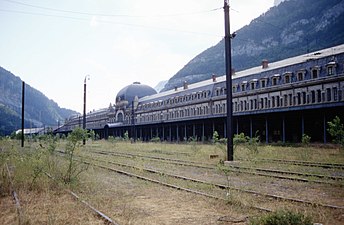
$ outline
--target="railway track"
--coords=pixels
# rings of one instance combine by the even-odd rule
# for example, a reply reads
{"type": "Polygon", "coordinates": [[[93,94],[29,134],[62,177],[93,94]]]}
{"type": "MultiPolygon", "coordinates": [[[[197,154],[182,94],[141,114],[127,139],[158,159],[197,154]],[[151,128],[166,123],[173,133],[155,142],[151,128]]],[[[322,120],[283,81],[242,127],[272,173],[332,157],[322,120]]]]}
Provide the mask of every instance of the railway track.
{"type": "MultiPolygon", "coordinates": [[[[88,208],[97,216],[105,222],[106,224],[119,225],[119,224],[115,222],[115,221],[105,214],[99,210],[97,209],[89,203],[84,200],[83,200],[74,192],[70,190],[66,190],[67,194],[68,193],[74,198],[80,202],[88,208]]],[[[55,178],[48,173],[46,172],[44,172],[48,177],[56,182],[57,182],[55,178]]]]}
{"type": "MultiPolygon", "coordinates": [[[[84,162],[84,163],[104,169],[124,175],[131,177],[134,177],[143,180],[151,182],[157,184],[175,189],[184,191],[198,195],[214,199],[226,201],[226,199],[213,195],[207,193],[192,189],[183,187],[173,184],[171,184],[154,179],[140,175],[136,174],[130,172],[109,167],[102,165],[96,164],[89,162],[84,162]]],[[[265,208],[257,206],[246,206],[260,211],[272,212],[271,211],[273,210],[265,208]]],[[[180,179],[192,181],[197,182],[197,180],[193,180],[185,177],[184,178],[180,178],[180,179]]],[[[161,175],[164,175],[171,176],[166,173],[161,173],[161,175]]],[[[151,171],[149,172],[154,173],[152,169],[151,171]]],[[[178,179],[178,176],[174,177],[178,179]]]]}
{"type": "Polygon", "coordinates": [[[19,198],[15,190],[13,182],[11,173],[7,163],[5,163],[6,168],[10,185],[10,191],[12,195],[13,199],[14,200],[17,213],[18,217],[18,223],[21,224],[22,224],[23,220],[23,212],[21,207],[19,198]]]}
{"type": "MultiPolygon", "coordinates": [[[[294,202],[314,206],[318,206],[326,208],[344,210],[344,207],[340,206],[331,205],[329,204],[317,203],[305,200],[293,198],[286,197],[278,195],[268,194],[255,191],[251,190],[240,189],[235,187],[201,180],[187,177],[156,170],[152,169],[143,168],[121,163],[110,161],[106,161],[92,158],[92,160],[98,161],[102,163],[109,163],[117,166],[130,168],[156,174],[163,176],[167,176],[179,179],[203,184],[208,185],[222,189],[228,189],[250,194],[255,196],[259,196],[284,201],[294,202]]],[[[186,188],[179,187],[175,185],[167,184],[156,180],[152,181],[152,179],[121,170],[116,169],[112,168],[102,165],[95,164],[90,162],[85,162],[91,165],[93,165],[119,173],[135,177],[156,183],[160,183],[165,186],[170,186],[179,190],[183,190],[186,188]]],[[[198,193],[198,191],[193,191],[190,189],[184,191],[191,192],[205,196],[218,199],[225,200],[222,198],[217,197],[204,193],[198,193]]],[[[254,206],[253,208],[262,210],[260,207],[254,206]]],[[[269,211],[269,209],[264,209],[264,211],[269,211]]]]}
{"type": "Polygon", "coordinates": [[[275,159],[268,159],[270,158],[264,159],[256,159],[252,160],[240,158],[239,160],[251,161],[266,162],[275,162],[283,164],[287,164],[303,166],[314,167],[318,167],[330,169],[344,169],[344,164],[336,163],[315,162],[305,161],[293,160],[275,159]]]}
{"type": "MultiPolygon", "coordinates": [[[[305,177],[318,178],[330,180],[334,180],[339,181],[344,180],[344,177],[338,176],[330,176],[319,174],[303,173],[288,171],[267,169],[261,168],[246,167],[242,166],[228,165],[228,169],[232,172],[239,173],[244,173],[253,175],[258,176],[262,176],[274,178],[291,180],[295,181],[306,182],[310,182],[323,184],[338,185],[339,183],[320,180],[308,179],[302,178],[305,177]],[[283,174],[294,175],[292,176],[283,176],[277,174],[283,174]],[[297,175],[299,177],[293,177],[297,175]]],[[[147,156],[138,154],[118,152],[116,153],[112,152],[96,151],[91,151],[98,154],[119,156],[122,157],[132,158],[136,157],[145,158],[152,160],[157,160],[179,165],[188,166],[207,169],[217,169],[213,164],[209,164],[183,160],[167,158],[152,156],[147,156]]]]}

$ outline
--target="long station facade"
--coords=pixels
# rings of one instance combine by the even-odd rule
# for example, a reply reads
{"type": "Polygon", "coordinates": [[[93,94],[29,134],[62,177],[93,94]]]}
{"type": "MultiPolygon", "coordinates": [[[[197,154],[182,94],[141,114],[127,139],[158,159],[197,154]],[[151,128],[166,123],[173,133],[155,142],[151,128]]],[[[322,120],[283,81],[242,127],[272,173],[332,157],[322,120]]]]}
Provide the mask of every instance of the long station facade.
{"type": "MultiPolygon", "coordinates": [[[[326,143],[331,140],[327,132],[327,122],[338,116],[344,121],[344,44],[333,47],[271,63],[264,59],[261,66],[237,72],[232,71],[232,79],[233,125],[234,133],[242,133],[251,137],[259,135],[261,141],[266,143],[277,142],[300,142],[303,135],[306,134],[311,137],[311,141],[326,143]]],[[[116,103],[106,108],[90,112],[86,116],[86,129],[94,131],[101,138],[124,136],[127,131],[131,138],[147,141],[157,137],[162,141],[185,141],[191,137],[200,141],[210,141],[215,130],[222,137],[226,137],[226,87],[225,76],[212,75],[209,80],[191,84],[184,83],[183,87],[176,87],[172,90],[158,93],[151,87],[136,82],[123,88],[116,96],[116,103]]],[[[69,133],[76,127],[82,127],[82,115],[77,115],[66,120],[64,125],[55,130],[56,133],[69,133]]]]}

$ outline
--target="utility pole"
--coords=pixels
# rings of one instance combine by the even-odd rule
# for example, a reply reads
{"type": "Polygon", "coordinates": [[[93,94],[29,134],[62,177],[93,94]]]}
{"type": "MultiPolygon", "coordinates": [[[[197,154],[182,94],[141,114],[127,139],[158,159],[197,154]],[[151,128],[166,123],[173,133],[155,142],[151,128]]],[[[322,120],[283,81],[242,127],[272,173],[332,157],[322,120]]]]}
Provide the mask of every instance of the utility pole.
{"type": "MultiPolygon", "coordinates": [[[[86,83],[87,77],[89,81],[89,75],[86,75],[84,81],[84,97],[83,112],[83,129],[86,130],[86,83]]],[[[83,141],[83,145],[87,144],[86,143],[86,138],[84,135],[83,141]]]]}
{"type": "Polygon", "coordinates": [[[136,137],[135,122],[135,114],[134,103],[134,99],[132,102],[132,108],[131,123],[131,137],[133,140],[133,142],[136,142],[136,137]]]}
{"type": "Polygon", "coordinates": [[[25,101],[25,83],[23,80],[22,85],[22,114],[21,129],[21,147],[24,147],[24,111],[25,113],[24,107],[25,103],[24,105],[25,101]]]}
{"type": "Polygon", "coordinates": [[[230,33],[229,7],[229,0],[224,0],[224,4],[225,34],[225,56],[226,76],[227,98],[226,97],[227,111],[227,124],[226,128],[227,134],[227,160],[229,161],[233,161],[233,130],[232,99],[232,79],[231,75],[232,71],[231,58],[231,40],[235,35],[235,33],[231,34],[230,33]]]}

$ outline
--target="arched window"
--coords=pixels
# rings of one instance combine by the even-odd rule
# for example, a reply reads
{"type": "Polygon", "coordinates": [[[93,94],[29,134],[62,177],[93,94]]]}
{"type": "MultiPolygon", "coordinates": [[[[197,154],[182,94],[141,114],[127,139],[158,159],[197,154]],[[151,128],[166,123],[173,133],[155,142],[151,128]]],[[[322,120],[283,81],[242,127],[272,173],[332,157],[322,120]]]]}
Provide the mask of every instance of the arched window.
{"type": "Polygon", "coordinates": [[[318,66],[316,66],[312,68],[311,73],[312,79],[315,79],[319,77],[320,69],[320,67],[318,66]]]}
{"type": "Polygon", "coordinates": [[[123,122],[123,117],[124,119],[123,113],[118,113],[117,118],[117,122],[123,122]]]}

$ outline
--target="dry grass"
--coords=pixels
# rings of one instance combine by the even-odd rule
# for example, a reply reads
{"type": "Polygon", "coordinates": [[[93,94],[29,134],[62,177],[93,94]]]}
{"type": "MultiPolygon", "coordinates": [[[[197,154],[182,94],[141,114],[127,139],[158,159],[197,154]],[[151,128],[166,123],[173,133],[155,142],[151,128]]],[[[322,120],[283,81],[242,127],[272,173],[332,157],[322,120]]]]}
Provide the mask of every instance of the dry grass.
{"type": "MultiPolygon", "coordinates": [[[[231,190],[227,201],[220,201],[207,198],[161,186],[101,169],[90,167],[87,172],[83,173],[78,183],[72,186],[77,194],[120,224],[229,224],[233,223],[218,220],[229,218],[233,221],[256,215],[257,211],[249,209],[250,206],[257,205],[272,209],[289,209],[313,216],[316,222],[321,222],[325,224],[344,224],[343,211],[332,210],[263,198],[231,190]]],[[[226,184],[226,177],[219,171],[181,166],[137,157],[129,158],[94,154],[93,151],[121,152],[201,162],[216,165],[225,155],[222,146],[208,145],[196,143],[172,144],[162,143],[134,143],[102,141],[90,142],[77,153],[92,158],[88,160],[96,159],[109,160],[136,166],[139,170],[120,167],[106,163],[101,164],[129,171],[173,184],[195,189],[222,197],[226,197],[226,190],[221,190],[208,185],[202,185],[145,172],[142,168],[151,168],[168,173],[178,174],[212,182],[226,184]],[[219,158],[210,159],[209,155],[219,155],[219,158]]],[[[22,152],[38,152],[42,150],[37,143],[31,143],[23,150],[19,148],[19,142],[6,141],[1,143],[1,166],[5,160],[13,164],[16,172],[14,176],[15,184],[23,209],[26,224],[104,224],[86,208],[64,192],[65,185],[57,185],[45,176],[40,176],[32,182],[32,173],[37,164],[42,163],[35,155],[27,156],[22,152]]],[[[308,199],[317,202],[325,202],[337,205],[343,205],[344,192],[341,186],[333,186],[295,182],[235,173],[229,173],[230,184],[240,188],[248,189],[292,197],[308,199]]],[[[344,156],[342,151],[332,146],[328,148],[315,146],[305,147],[286,147],[263,145],[258,147],[258,154],[253,154],[244,146],[236,146],[234,158],[256,159],[263,158],[278,158],[321,162],[344,163],[344,156]]],[[[344,176],[342,170],[327,170],[280,164],[270,162],[266,163],[250,161],[239,161],[240,165],[255,167],[281,169],[293,171],[334,174],[344,176]]],[[[11,198],[6,192],[6,188],[0,188],[2,196],[0,200],[0,224],[13,224],[17,223],[16,211],[11,198]]],[[[64,163],[62,158],[56,158],[52,161],[56,163],[54,170],[62,169],[64,163]]],[[[65,143],[59,142],[58,147],[63,150],[65,143]]],[[[6,181],[0,178],[0,185],[6,185],[6,181]]],[[[246,224],[244,222],[234,224],[246,224]]]]}
{"type": "Polygon", "coordinates": [[[229,215],[233,217],[243,217],[247,213],[242,213],[225,203],[202,197],[198,197],[193,194],[187,193],[139,180],[99,169],[91,169],[88,174],[84,174],[85,178],[88,182],[87,186],[88,190],[83,193],[88,200],[98,206],[109,215],[116,219],[121,224],[217,224],[217,220],[221,217],[229,215]],[[92,179],[97,185],[96,189],[94,184],[89,183],[92,179]]]}

